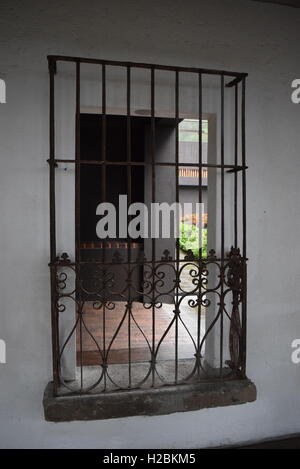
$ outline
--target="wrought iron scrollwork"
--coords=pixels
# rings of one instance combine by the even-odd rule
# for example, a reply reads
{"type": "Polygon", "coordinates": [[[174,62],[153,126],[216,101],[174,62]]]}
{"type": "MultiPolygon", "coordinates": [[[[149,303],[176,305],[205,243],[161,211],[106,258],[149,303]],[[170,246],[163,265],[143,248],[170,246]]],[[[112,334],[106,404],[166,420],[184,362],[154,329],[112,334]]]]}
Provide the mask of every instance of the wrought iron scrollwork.
{"type": "Polygon", "coordinates": [[[231,369],[238,373],[240,372],[241,366],[241,329],[240,306],[242,300],[244,280],[244,263],[239,248],[232,247],[228,255],[227,273],[227,277],[225,281],[226,284],[230,289],[232,293],[232,304],[230,322],[229,342],[230,352],[230,358],[227,362],[231,369]]]}
{"type": "MultiPolygon", "coordinates": [[[[241,307],[245,285],[245,262],[238,248],[232,247],[226,259],[217,259],[215,251],[211,250],[206,258],[197,258],[191,251],[182,259],[173,259],[169,251],[165,250],[160,260],[153,263],[147,260],[144,253],[140,253],[134,262],[129,263],[115,252],[110,262],[101,263],[91,259],[79,264],[72,262],[66,252],[57,258],[54,266],[56,274],[56,300],[55,305],[58,317],[72,313],[66,311],[66,299],[75,303],[76,313],[73,324],[60,347],[59,361],[62,361],[69,343],[84,334],[98,357],[97,361],[99,369],[98,377],[85,386],[83,375],[84,365],[79,363],[80,372],[81,392],[88,392],[96,388],[106,389],[108,383],[116,389],[122,389],[123,385],[111,372],[110,357],[119,339],[122,330],[130,324],[144,343],[149,356],[148,366],[145,366],[144,375],[138,383],[130,384],[130,388],[138,388],[145,385],[151,375],[155,375],[155,385],[172,384],[160,369],[160,354],[169,335],[179,325],[194,351],[193,367],[180,382],[189,382],[195,379],[205,379],[210,376],[210,368],[206,366],[206,357],[205,348],[212,334],[216,334],[218,325],[225,319],[229,322],[228,333],[229,357],[222,366],[228,365],[227,377],[241,374],[242,365],[241,342],[241,307]],[[97,311],[109,322],[117,307],[119,312],[119,321],[110,337],[104,329],[101,340],[89,323],[88,318],[89,311],[97,311]],[[149,311],[148,316],[150,324],[159,310],[169,310],[169,322],[154,340],[145,329],[145,325],[139,321],[143,311],[149,311]],[[203,321],[207,318],[205,330],[195,332],[191,327],[184,312],[187,307],[192,309],[203,321]],[[142,277],[139,287],[132,282],[132,277],[137,270],[142,268],[142,277]],[[122,280],[118,279],[122,270],[122,280]]],[[[60,376],[60,382],[69,390],[78,392],[78,380],[72,385],[60,376]]],[[[180,337],[177,337],[173,347],[180,347],[180,337]]]]}

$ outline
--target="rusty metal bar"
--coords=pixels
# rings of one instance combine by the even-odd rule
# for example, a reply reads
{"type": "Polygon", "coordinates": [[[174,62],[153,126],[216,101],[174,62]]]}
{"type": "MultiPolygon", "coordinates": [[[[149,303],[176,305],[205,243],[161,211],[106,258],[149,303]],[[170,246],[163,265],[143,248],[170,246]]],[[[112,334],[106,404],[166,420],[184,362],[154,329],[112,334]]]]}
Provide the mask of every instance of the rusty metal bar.
{"type": "Polygon", "coordinates": [[[88,58],[66,56],[56,55],[50,55],[47,57],[56,61],[76,62],[94,64],[101,64],[120,67],[121,66],[125,67],[161,70],[169,71],[173,72],[174,71],[192,73],[199,73],[211,75],[220,75],[232,77],[241,78],[248,76],[248,73],[239,72],[235,72],[223,70],[205,69],[206,68],[188,67],[173,66],[154,64],[142,63],[105,60],[100,59],[88,58]]]}
{"type": "Polygon", "coordinates": [[[51,265],[50,269],[51,285],[51,315],[52,337],[52,358],[53,380],[53,386],[54,394],[57,394],[59,383],[60,366],[59,365],[59,319],[56,304],[56,269],[54,265],[56,257],[56,219],[55,176],[55,169],[56,165],[55,160],[55,81],[56,63],[54,59],[49,59],[48,68],[49,66],[49,76],[50,80],[49,87],[49,166],[49,178],[50,226],[50,259],[51,265]]]}
{"type": "Polygon", "coordinates": [[[75,127],[75,161],[78,163],[75,167],[75,255],[76,263],[80,262],[81,258],[80,251],[80,178],[80,153],[81,155],[80,148],[80,64],[78,61],[76,64],[76,113],[75,120],[76,118],[75,127]]]}
{"type": "Polygon", "coordinates": [[[246,166],[246,143],[245,120],[245,79],[243,79],[242,84],[242,138],[242,163],[243,167],[242,176],[243,186],[242,193],[243,215],[243,257],[247,257],[246,246],[246,190],[246,170],[245,172],[246,166]]]}
{"type": "Polygon", "coordinates": [[[248,169],[247,165],[246,167],[244,167],[237,165],[237,166],[230,169],[225,172],[230,173],[237,173],[244,170],[244,169],[248,169]]]}
{"type": "MultiPolygon", "coordinates": [[[[82,261],[78,264],[83,265],[91,264],[96,265],[103,265],[111,266],[116,264],[113,262],[105,262],[105,264],[101,261],[98,261],[94,260],[92,261],[82,261]]],[[[70,262],[65,264],[62,261],[58,264],[61,266],[68,266],[73,267],[76,265],[74,262],[70,262]]],[[[172,263],[181,262],[186,262],[185,260],[178,258],[175,256],[174,260],[172,257],[172,263]]],[[[140,264],[140,260],[136,261],[131,261],[130,263],[131,265],[135,265],[140,264]]],[[[144,260],[143,263],[145,265],[149,264],[150,265],[152,264],[152,260],[148,261],[149,260],[144,260]]],[[[162,260],[163,259],[156,259],[153,264],[161,264],[162,260]]],[[[221,258],[215,255],[214,260],[217,262],[221,262],[221,258]]],[[[198,261],[198,257],[196,256],[195,255],[193,260],[198,261]]],[[[241,255],[241,259],[248,262],[248,258],[244,259],[241,255]]],[[[54,262],[53,266],[57,266],[57,262],[54,262]]],[[[49,263],[50,268],[51,267],[52,263],[49,263]]],[[[123,262],[127,264],[127,260],[123,262]]],[[[124,264],[121,261],[120,264],[124,264]]]]}
{"type": "MultiPolygon", "coordinates": [[[[151,166],[152,164],[148,162],[131,161],[127,163],[123,161],[109,161],[103,162],[105,161],[91,160],[81,160],[77,162],[75,160],[65,159],[55,159],[55,163],[69,163],[86,165],[96,165],[117,166],[128,166],[126,165],[135,166],[151,166]]],[[[244,167],[238,164],[237,168],[234,164],[223,164],[225,165],[218,164],[202,163],[201,168],[220,168],[224,167],[224,169],[229,168],[228,173],[232,173],[241,171],[249,168],[246,166],[244,167]]],[[[177,165],[173,162],[155,162],[154,165],[157,166],[164,166],[171,167],[177,165]]],[[[195,167],[196,163],[189,163],[187,162],[182,166],[187,167],[195,167]]]]}
{"type": "MultiPolygon", "coordinates": [[[[132,385],[131,372],[131,326],[132,306],[131,289],[132,273],[130,265],[131,259],[131,239],[129,233],[127,238],[128,246],[127,250],[128,272],[128,297],[127,301],[128,307],[128,383],[130,389],[132,385]]],[[[127,137],[126,135],[127,143],[127,163],[131,162],[131,69],[128,65],[127,70],[127,108],[126,129],[127,137]]],[[[127,165],[127,212],[132,200],[132,192],[131,188],[132,182],[132,170],[130,165],[127,165]]]]}
{"type": "Polygon", "coordinates": [[[202,295],[202,288],[201,284],[202,278],[202,259],[203,253],[202,249],[203,237],[203,233],[202,204],[203,200],[202,187],[202,177],[203,179],[202,168],[203,159],[202,150],[202,74],[200,73],[198,77],[198,100],[199,138],[199,146],[198,150],[199,154],[198,159],[198,201],[200,205],[201,209],[201,220],[198,221],[199,227],[199,263],[198,261],[199,279],[198,304],[197,311],[197,339],[196,362],[197,370],[199,376],[200,370],[200,362],[201,358],[200,354],[201,332],[201,317],[202,295]]]}
{"type": "MultiPolygon", "coordinates": [[[[246,374],[246,361],[247,339],[247,266],[245,261],[244,263],[243,282],[242,305],[242,322],[241,343],[242,365],[242,373],[245,378],[246,374]]],[[[246,90],[246,80],[245,77],[242,81],[242,89],[241,130],[242,158],[242,163],[244,167],[246,164],[246,133],[245,112],[246,90]]],[[[242,232],[243,240],[243,246],[242,255],[245,259],[247,254],[246,237],[246,173],[245,168],[242,173],[242,222],[243,228],[242,232]]]]}
{"type": "MultiPolygon", "coordinates": [[[[102,101],[101,131],[101,157],[102,161],[101,172],[101,201],[105,203],[106,197],[107,160],[106,149],[106,133],[107,129],[106,116],[106,68],[105,64],[102,64],[101,69],[102,85],[101,89],[102,101]]],[[[108,360],[106,348],[106,301],[104,301],[102,307],[103,314],[102,321],[102,329],[103,327],[102,335],[103,361],[102,365],[104,374],[104,390],[106,390],[107,382],[107,362],[108,360]]],[[[107,241],[103,239],[102,256],[102,264],[104,268],[106,265],[106,255],[107,241]]],[[[106,271],[104,270],[104,276],[106,271]]]]}
{"type": "MultiPolygon", "coordinates": [[[[180,124],[179,115],[179,72],[180,71],[176,70],[175,75],[175,121],[176,125],[175,138],[175,200],[178,205],[179,202],[179,122],[180,124]]],[[[174,309],[175,317],[175,384],[178,380],[178,323],[180,311],[178,293],[179,295],[179,262],[176,262],[176,279],[175,302],[175,311],[174,309]]],[[[176,240],[176,258],[178,259],[180,254],[179,245],[179,239],[177,235],[176,240]]],[[[175,215],[174,225],[178,222],[175,215]]],[[[174,226],[175,230],[179,228],[174,226]]]]}
{"type": "MultiPolygon", "coordinates": [[[[235,94],[234,99],[234,164],[236,168],[238,165],[238,103],[239,99],[238,94],[238,84],[235,84],[235,88],[234,90],[235,94]]],[[[237,202],[238,194],[238,175],[235,170],[234,177],[234,245],[236,249],[238,245],[238,200],[237,202]]]]}
{"type": "Polygon", "coordinates": [[[83,313],[83,307],[81,289],[81,267],[80,263],[81,259],[81,252],[80,248],[81,244],[80,222],[81,214],[80,206],[81,202],[81,176],[80,172],[81,168],[79,163],[81,158],[80,157],[81,153],[80,148],[80,62],[76,61],[76,94],[75,133],[75,160],[77,163],[75,167],[75,252],[76,274],[76,288],[77,302],[76,306],[77,310],[77,315],[79,315],[79,340],[80,348],[79,352],[80,362],[80,388],[83,389],[83,337],[82,333],[83,319],[82,317],[83,313]]]}
{"type": "Polygon", "coordinates": [[[243,74],[239,76],[238,76],[228,83],[227,82],[226,87],[230,88],[231,87],[236,87],[242,80],[244,76],[244,74],[243,74]]]}
{"type": "MultiPolygon", "coordinates": [[[[156,151],[155,134],[155,72],[154,68],[151,68],[151,81],[150,85],[151,89],[151,202],[154,203],[156,199],[155,167],[156,163],[156,159],[155,155],[156,151]]],[[[156,385],[155,384],[155,377],[156,355],[156,342],[155,335],[156,331],[155,304],[155,293],[154,289],[155,277],[155,270],[156,248],[156,244],[154,236],[151,243],[152,277],[152,299],[151,297],[152,305],[152,349],[151,353],[152,355],[151,359],[152,373],[152,386],[156,385]]]]}
{"type": "MultiPolygon", "coordinates": [[[[221,140],[220,144],[221,158],[221,216],[221,262],[222,276],[224,273],[224,252],[225,248],[224,244],[225,230],[225,219],[224,188],[224,157],[225,159],[224,150],[224,77],[225,76],[221,75],[221,140]]],[[[222,378],[223,372],[223,352],[224,316],[224,286],[222,280],[221,285],[220,310],[220,375],[222,378]]]]}

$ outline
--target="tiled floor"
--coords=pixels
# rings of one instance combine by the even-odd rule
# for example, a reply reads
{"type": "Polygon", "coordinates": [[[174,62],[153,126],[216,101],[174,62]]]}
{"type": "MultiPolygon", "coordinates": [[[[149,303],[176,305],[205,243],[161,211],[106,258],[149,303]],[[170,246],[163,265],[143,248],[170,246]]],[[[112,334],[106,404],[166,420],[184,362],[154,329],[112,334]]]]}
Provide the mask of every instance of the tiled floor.
{"type": "MultiPolygon", "coordinates": [[[[113,310],[105,310],[105,349],[109,350],[108,363],[127,363],[129,359],[129,342],[131,353],[130,358],[132,362],[148,361],[151,357],[147,340],[152,345],[153,330],[152,309],[145,309],[142,303],[134,302],[131,314],[127,311],[124,302],[116,302],[113,310]]],[[[82,349],[80,349],[80,334],[77,330],[77,360],[79,365],[82,360],[82,365],[95,365],[101,363],[101,357],[96,344],[103,350],[103,337],[104,311],[93,309],[93,302],[88,302],[85,306],[82,329],[82,349]]],[[[174,317],[174,304],[163,304],[161,308],[155,308],[155,345],[157,346],[168,328],[169,329],[162,342],[158,352],[157,359],[171,359],[175,357],[175,347],[176,327],[175,320],[170,328],[169,327],[174,317]]],[[[188,307],[187,299],[181,308],[181,318],[184,324],[178,319],[178,359],[192,358],[196,350],[192,342],[197,340],[197,308],[188,307]],[[186,327],[190,333],[192,337],[187,333],[186,327]]],[[[203,335],[205,318],[201,315],[201,332],[203,335]]]]}

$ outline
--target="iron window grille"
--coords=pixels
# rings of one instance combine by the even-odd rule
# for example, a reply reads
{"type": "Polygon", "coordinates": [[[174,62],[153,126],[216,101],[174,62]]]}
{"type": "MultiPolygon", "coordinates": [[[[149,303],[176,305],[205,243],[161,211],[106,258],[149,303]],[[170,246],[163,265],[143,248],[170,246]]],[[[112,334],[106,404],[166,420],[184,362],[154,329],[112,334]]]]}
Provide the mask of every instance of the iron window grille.
{"type": "Polygon", "coordinates": [[[204,381],[246,379],[246,173],[245,144],[245,86],[247,74],[216,70],[58,56],[49,56],[50,94],[50,155],[48,160],[50,173],[50,252],[53,382],[55,394],[100,392],[204,381]],[[200,247],[198,256],[188,251],[184,258],[180,257],[178,239],[175,246],[175,256],[172,249],[157,253],[157,239],[150,240],[150,257],[146,257],[145,252],[133,253],[135,245],[130,238],[123,240],[126,256],[120,257],[119,245],[105,241],[98,244],[101,256],[97,258],[85,258],[81,236],[81,176],[84,167],[100,169],[99,192],[102,201],[106,199],[109,167],[122,166],[127,184],[129,203],[134,183],[132,175],[135,167],[147,168],[151,195],[148,202],[155,201],[157,177],[163,167],[173,171],[175,201],[179,202],[179,177],[189,168],[198,179],[198,202],[203,200],[202,178],[209,173],[218,178],[219,190],[217,204],[218,229],[216,245],[205,258],[200,247]],[[126,121],[126,158],[120,161],[110,161],[107,157],[106,136],[108,119],[111,113],[107,108],[107,71],[116,67],[125,71],[126,105],[124,114],[126,121]],[[82,157],[81,132],[81,100],[82,68],[86,65],[93,66],[99,74],[100,117],[101,151],[98,158],[88,159],[82,157]],[[75,89],[74,97],[75,111],[75,156],[70,159],[57,154],[56,147],[57,117],[55,84],[61,66],[67,63],[74,65],[75,89]],[[198,161],[181,164],[179,156],[180,80],[185,74],[192,75],[196,81],[199,130],[198,161]],[[132,81],[132,71],[141,69],[149,76],[150,106],[148,113],[149,135],[149,159],[138,161],[132,159],[132,81]],[[163,162],[156,160],[157,112],[157,74],[166,71],[174,80],[173,92],[174,104],[174,160],[163,162]],[[75,257],[57,249],[57,208],[61,201],[57,194],[57,172],[70,167],[75,169],[75,257]],[[218,103],[218,131],[215,154],[220,158],[213,162],[203,160],[202,131],[204,88],[203,82],[207,77],[216,80],[217,86],[213,91],[218,103]],[[109,359],[112,348],[123,325],[126,324],[128,345],[126,362],[121,365],[126,377],[119,382],[120,368],[115,373],[109,359]],[[134,359],[131,352],[133,326],[145,343],[149,358],[136,374],[134,359]],[[167,295],[171,296],[172,319],[159,338],[156,333],[158,313],[167,295]],[[187,368],[182,368],[179,354],[180,342],[179,327],[185,330],[193,349],[193,356],[189,359],[187,368]],[[100,342],[86,324],[86,304],[101,312],[101,322],[97,325],[102,334],[100,342]],[[83,334],[88,335],[93,343],[98,360],[92,371],[84,364],[83,334]],[[76,376],[71,380],[66,379],[63,370],[66,353],[74,357],[74,340],[77,344],[76,376]],[[173,358],[166,362],[159,359],[159,352],[172,328],[173,332],[173,358]],[[188,327],[181,309],[184,300],[196,311],[196,326],[192,332],[188,327]],[[139,324],[134,307],[136,303],[146,311],[151,331],[147,336],[139,324]],[[110,315],[117,305],[123,309],[120,321],[110,338],[107,333],[110,315]],[[228,205],[225,186],[228,177],[232,188],[230,233],[231,241],[226,238],[227,211],[228,205]],[[229,107],[231,111],[230,127],[233,159],[228,163],[226,159],[227,120],[225,114],[229,107]],[[205,347],[209,340],[214,343],[215,364],[210,366],[205,347]],[[114,270],[116,266],[125,272],[125,282],[119,292],[114,270]],[[184,270],[188,270],[191,282],[189,292],[182,287],[181,277],[184,270]],[[86,285],[84,274],[91,269],[95,278],[93,289],[86,285]],[[131,280],[138,269],[143,278],[137,287],[131,280]],[[68,313],[67,302],[75,304],[75,312],[68,313]],[[65,328],[66,314],[69,327],[62,337],[61,326],[65,328]],[[109,247],[118,247],[112,255],[106,255],[109,247]],[[206,321],[204,332],[200,321],[206,321]],[[171,363],[171,372],[164,372],[171,363]]]}

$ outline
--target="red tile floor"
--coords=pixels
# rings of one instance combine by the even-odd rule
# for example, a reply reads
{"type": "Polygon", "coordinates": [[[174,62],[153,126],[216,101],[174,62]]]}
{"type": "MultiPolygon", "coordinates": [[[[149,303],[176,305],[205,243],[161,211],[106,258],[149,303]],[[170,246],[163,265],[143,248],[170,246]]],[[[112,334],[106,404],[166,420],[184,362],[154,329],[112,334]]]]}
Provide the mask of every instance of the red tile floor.
{"type": "MultiPolygon", "coordinates": [[[[108,363],[129,363],[129,329],[130,331],[130,358],[132,362],[149,361],[151,357],[149,348],[146,339],[152,345],[152,309],[145,309],[142,303],[133,303],[132,313],[129,320],[129,313],[126,314],[122,325],[117,333],[118,328],[125,312],[125,302],[115,302],[116,307],[112,310],[105,309],[105,349],[109,348],[108,363]]],[[[92,302],[87,302],[84,310],[82,330],[82,340],[80,340],[79,327],[77,331],[77,363],[84,365],[96,365],[101,363],[101,356],[94,341],[103,349],[103,310],[94,310],[92,302]]],[[[157,345],[174,317],[174,304],[164,304],[161,308],[155,308],[155,344],[157,345]]],[[[192,340],[181,321],[178,321],[178,358],[192,358],[195,352],[195,348],[192,340]]],[[[175,321],[166,335],[159,348],[157,359],[173,359],[175,355],[175,347],[176,327],[175,321]]],[[[197,308],[191,308],[187,305],[181,307],[181,317],[195,342],[197,337],[197,308]]],[[[201,323],[205,321],[202,316],[201,323]]]]}

